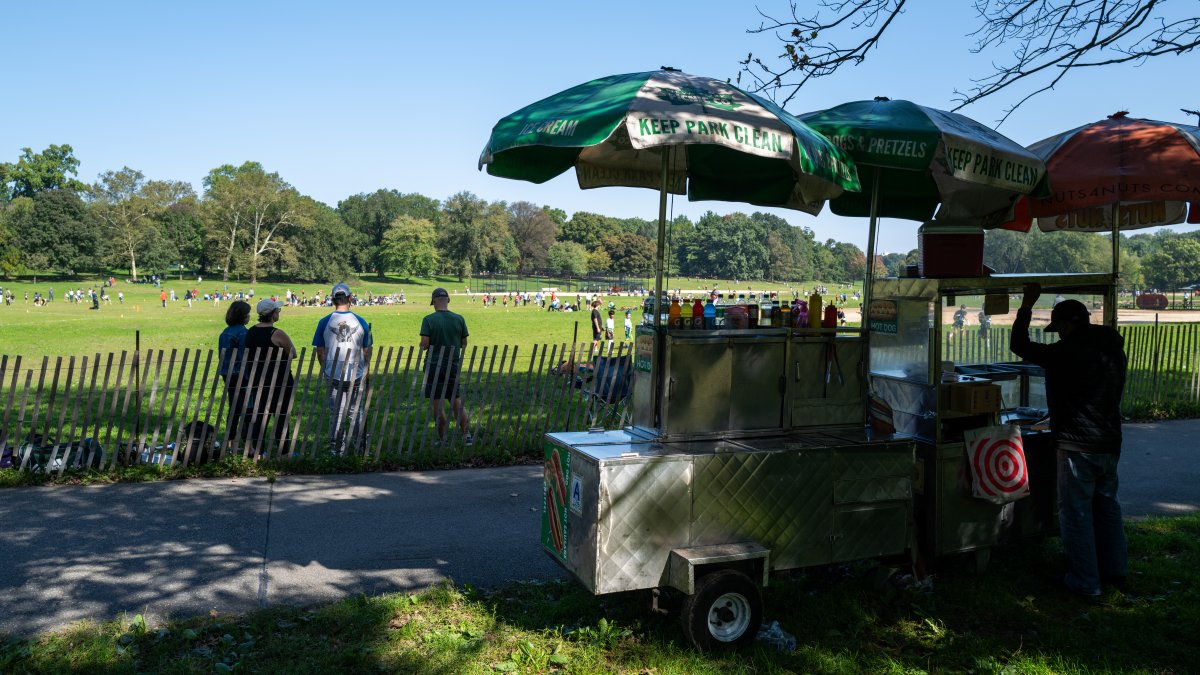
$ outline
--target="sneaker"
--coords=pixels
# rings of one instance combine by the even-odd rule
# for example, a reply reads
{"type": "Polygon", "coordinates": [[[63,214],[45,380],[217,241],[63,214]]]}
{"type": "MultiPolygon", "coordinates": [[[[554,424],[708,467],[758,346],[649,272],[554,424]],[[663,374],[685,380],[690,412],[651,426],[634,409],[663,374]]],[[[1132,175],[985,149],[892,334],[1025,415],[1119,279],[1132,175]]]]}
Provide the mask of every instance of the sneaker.
{"type": "Polygon", "coordinates": [[[473,435],[469,433],[464,435],[464,445],[468,447],[473,446],[473,435]]]}

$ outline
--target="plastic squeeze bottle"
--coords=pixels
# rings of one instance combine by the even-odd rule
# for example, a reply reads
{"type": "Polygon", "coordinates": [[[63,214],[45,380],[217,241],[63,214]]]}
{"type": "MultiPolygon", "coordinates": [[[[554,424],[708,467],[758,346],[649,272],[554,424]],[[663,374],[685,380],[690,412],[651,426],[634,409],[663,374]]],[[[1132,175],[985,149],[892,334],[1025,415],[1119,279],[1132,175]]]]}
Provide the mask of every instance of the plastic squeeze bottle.
{"type": "Polygon", "coordinates": [[[837,324],[837,309],[835,305],[829,304],[824,309],[824,315],[822,323],[822,328],[836,328],[837,324]]]}
{"type": "Polygon", "coordinates": [[[819,328],[821,325],[822,311],[822,297],[819,292],[814,291],[809,298],[808,313],[808,328],[819,328]]]}

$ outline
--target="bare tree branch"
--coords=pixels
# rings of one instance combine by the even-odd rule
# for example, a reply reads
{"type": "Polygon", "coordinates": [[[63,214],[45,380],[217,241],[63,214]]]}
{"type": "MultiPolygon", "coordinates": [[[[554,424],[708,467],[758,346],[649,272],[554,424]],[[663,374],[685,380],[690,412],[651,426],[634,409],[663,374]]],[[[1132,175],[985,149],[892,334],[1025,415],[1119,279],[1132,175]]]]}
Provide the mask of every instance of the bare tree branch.
{"type": "MultiPolygon", "coordinates": [[[[956,91],[957,110],[987,97],[1026,86],[1031,87],[1004,114],[1000,122],[1033,97],[1053,89],[1072,69],[1100,67],[1188,53],[1200,46],[1200,17],[1194,16],[1195,0],[1191,8],[1167,9],[1167,0],[975,0],[975,9],[982,24],[969,34],[977,40],[972,51],[982,53],[1012,47],[1009,57],[993,64],[994,73],[974,80],[966,91],[956,91]]],[[[791,19],[777,20],[759,10],[764,20],[750,34],[774,33],[784,47],[777,67],[749,54],[739,75],[748,74],[752,91],[764,93],[784,105],[812,78],[831,75],[844,65],[861,63],[904,9],[905,0],[820,0],[818,11],[811,16],[798,16],[796,1],[790,1],[791,19]],[[856,41],[848,35],[865,30],[865,37],[856,41]]]]}
{"type": "Polygon", "coordinates": [[[814,78],[832,74],[843,65],[861,63],[871,49],[875,48],[883,34],[902,11],[907,0],[822,0],[819,6],[834,16],[828,21],[823,20],[821,10],[807,18],[797,15],[797,1],[791,0],[790,5],[791,18],[780,20],[758,10],[763,19],[759,26],[746,32],[753,34],[774,33],[784,45],[784,51],[776,57],[784,62],[778,69],[750,53],[740,63],[742,67],[737,79],[740,85],[744,73],[751,80],[749,86],[753,91],[766,93],[782,105],[786,105],[805,83],[814,78]],[[836,32],[840,28],[855,32],[866,28],[874,31],[859,43],[846,47],[839,47],[840,42],[822,41],[826,32],[836,32]]]}

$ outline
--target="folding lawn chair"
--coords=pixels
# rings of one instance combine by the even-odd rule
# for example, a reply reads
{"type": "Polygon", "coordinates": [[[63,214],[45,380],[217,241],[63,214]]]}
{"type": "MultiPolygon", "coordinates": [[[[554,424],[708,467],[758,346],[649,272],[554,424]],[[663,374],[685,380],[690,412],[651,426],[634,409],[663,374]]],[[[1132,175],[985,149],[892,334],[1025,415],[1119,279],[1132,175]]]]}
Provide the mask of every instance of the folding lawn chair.
{"type": "Polygon", "coordinates": [[[584,388],[584,396],[587,403],[587,419],[589,427],[621,428],[629,422],[630,417],[626,401],[631,390],[632,358],[631,353],[617,356],[595,356],[591,380],[586,382],[584,388]]]}

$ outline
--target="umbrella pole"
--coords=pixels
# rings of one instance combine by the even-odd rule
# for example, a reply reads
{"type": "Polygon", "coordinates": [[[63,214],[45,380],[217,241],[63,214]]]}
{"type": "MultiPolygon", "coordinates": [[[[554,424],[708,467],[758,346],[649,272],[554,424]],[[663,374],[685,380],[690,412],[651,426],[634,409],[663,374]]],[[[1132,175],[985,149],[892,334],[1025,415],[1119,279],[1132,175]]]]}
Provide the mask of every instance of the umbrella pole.
{"type": "Polygon", "coordinates": [[[870,336],[868,315],[870,303],[872,299],[873,272],[878,224],[878,209],[879,187],[881,172],[880,167],[876,166],[873,170],[872,192],[870,206],[869,232],[867,246],[867,257],[862,304],[860,310],[860,328],[866,338],[866,342],[863,359],[864,369],[868,382],[868,392],[870,388],[870,336]]]}
{"type": "Polygon", "coordinates": [[[655,296],[653,305],[654,315],[653,319],[654,337],[651,365],[653,424],[657,429],[660,412],[663,371],[663,362],[665,358],[665,328],[662,323],[664,272],[665,266],[667,197],[669,186],[669,159],[670,148],[663,148],[662,157],[662,177],[659,204],[659,220],[657,238],[657,250],[655,270],[655,296]]]}
{"type": "Polygon", "coordinates": [[[1120,251],[1119,232],[1119,202],[1114,202],[1112,206],[1112,276],[1113,282],[1105,299],[1107,324],[1114,328],[1117,326],[1117,308],[1116,304],[1120,271],[1119,256],[1120,251]]]}

